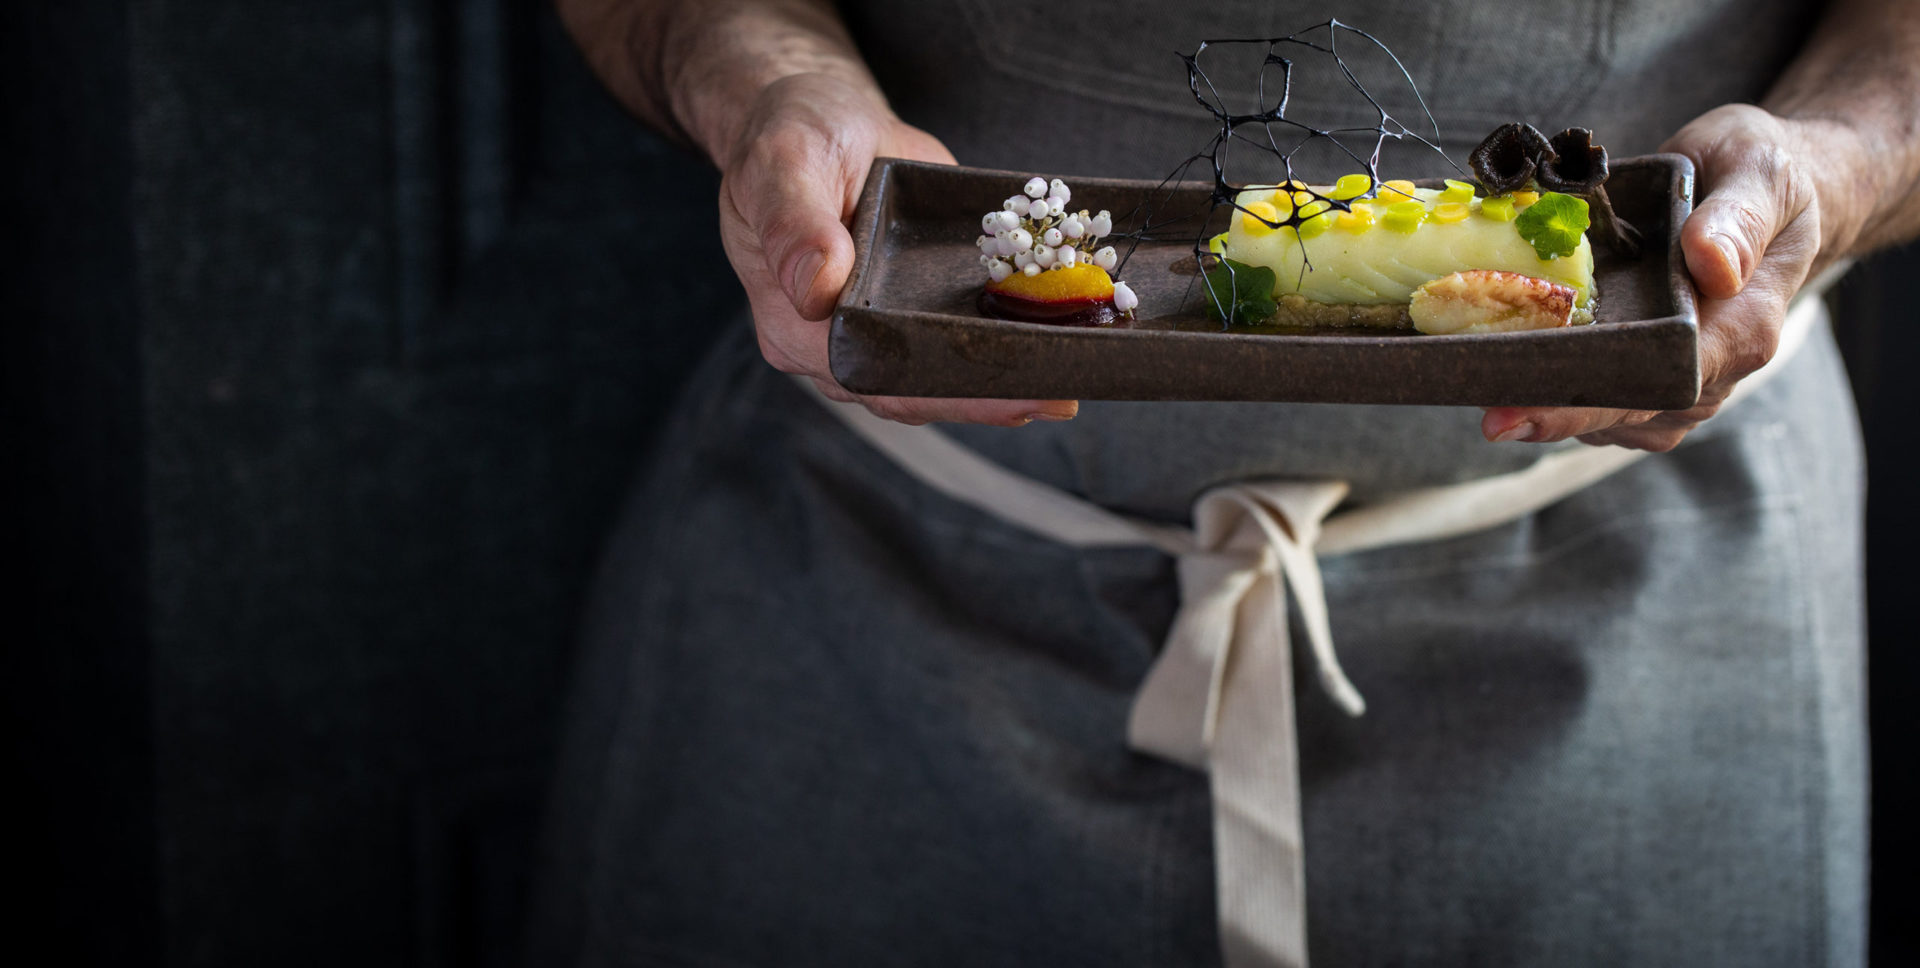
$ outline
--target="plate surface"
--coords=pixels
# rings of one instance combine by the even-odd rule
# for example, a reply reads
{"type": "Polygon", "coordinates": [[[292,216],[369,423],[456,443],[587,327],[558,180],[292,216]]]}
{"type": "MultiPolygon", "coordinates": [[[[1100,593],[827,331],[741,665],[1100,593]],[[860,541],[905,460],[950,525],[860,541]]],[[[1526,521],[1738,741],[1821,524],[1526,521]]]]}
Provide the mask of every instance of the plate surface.
{"type": "MultiPolygon", "coordinates": [[[[1699,391],[1695,298],[1679,250],[1679,227],[1691,209],[1692,167],[1679,155],[1651,155],[1616,161],[1606,187],[1617,212],[1643,232],[1646,252],[1637,260],[1621,259],[1596,242],[1597,318],[1593,325],[1521,333],[1437,336],[1364,329],[1314,331],[1311,335],[1227,331],[1205,319],[1202,288],[1172,267],[1191,253],[1190,241],[1143,242],[1119,273],[1143,300],[1134,322],[1123,327],[1082,329],[983,318],[973,306],[984,280],[975,246],[980,217],[1022,186],[1030,174],[880,159],[871,171],[852,224],[857,262],[832,319],[830,358],[835,379],[855,393],[1041,399],[1223,400],[1470,405],[1583,405],[1666,410],[1693,406],[1699,391]]],[[[1075,208],[1133,212],[1156,186],[1153,182],[1069,177],[1075,208]]],[[[1177,185],[1172,206],[1204,210],[1205,184],[1177,185]]]]}

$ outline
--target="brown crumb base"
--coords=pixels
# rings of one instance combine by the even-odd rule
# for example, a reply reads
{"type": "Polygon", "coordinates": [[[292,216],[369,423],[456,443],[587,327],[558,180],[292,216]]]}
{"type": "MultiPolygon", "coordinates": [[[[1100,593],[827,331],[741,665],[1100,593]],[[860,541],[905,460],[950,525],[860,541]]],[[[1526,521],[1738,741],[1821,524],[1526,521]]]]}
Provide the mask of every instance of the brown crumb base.
{"type": "MultiPolygon", "coordinates": [[[[1282,296],[1277,300],[1278,311],[1272,322],[1277,324],[1316,328],[1364,328],[1413,330],[1413,325],[1407,304],[1330,304],[1318,302],[1295,293],[1282,296]]],[[[1593,322],[1594,316],[1590,307],[1576,307],[1572,313],[1569,325],[1585,325],[1593,322]]]]}

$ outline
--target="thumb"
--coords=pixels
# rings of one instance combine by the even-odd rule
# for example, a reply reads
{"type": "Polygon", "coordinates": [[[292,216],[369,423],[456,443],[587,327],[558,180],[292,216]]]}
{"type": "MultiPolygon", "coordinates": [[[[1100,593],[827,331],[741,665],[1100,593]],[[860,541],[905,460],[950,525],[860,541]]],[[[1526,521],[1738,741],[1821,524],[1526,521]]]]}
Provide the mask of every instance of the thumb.
{"type": "Polygon", "coordinates": [[[1688,272],[1705,297],[1724,300],[1738,294],[1747,284],[1769,244],[1789,220],[1761,177],[1743,172],[1722,182],[1689,217],[1683,228],[1681,241],[1688,272]]]}
{"type": "MultiPolygon", "coordinates": [[[[1769,246],[1806,205],[1805,193],[1794,177],[1790,157],[1784,148],[1747,130],[1725,130],[1738,118],[1716,119],[1723,130],[1707,132],[1703,149],[1679,148],[1693,157],[1705,197],[1682,227],[1681,244],[1689,273],[1704,297],[1724,300],[1738,294],[1751,280],[1769,246]]],[[[1687,140],[1685,130],[1675,140],[1687,140]]]]}
{"type": "Polygon", "coordinates": [[[853,242],[841,219],[848,194],[843,178],[816,165],[779,165],[764,169],[765,177],[747,180],[748,198],[736,200],[760,241],[768,271],[800,316],[810,320],[824,319],[830,313],[853,265],[853,242]]]}

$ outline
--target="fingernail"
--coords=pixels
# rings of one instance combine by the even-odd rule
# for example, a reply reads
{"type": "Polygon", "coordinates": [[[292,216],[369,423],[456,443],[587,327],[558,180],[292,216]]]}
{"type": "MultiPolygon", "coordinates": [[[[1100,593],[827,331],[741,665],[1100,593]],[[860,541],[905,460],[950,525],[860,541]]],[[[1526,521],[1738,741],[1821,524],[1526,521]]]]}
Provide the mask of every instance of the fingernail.
{"type": "Polygon", "coordinates": [[[1037,420],[1049,422],[1063,422],[1073,419],[1077,414],[1077,402],[1065,407],[1036,411],[1027,415],[1029,420],[1037,420]]]}
{"type": "Polygon", "coordinates": [[[1492,438],[1493,442],[1503,442],[1526,441],[1538,432],[1537,425],[1530,421],[1521,421],[1492,438]]]}
{"type": "Polygon", "coordinates": [[[804,255],[795,265],[789,291],[790,298],[796,307],[800,306],[810,292],[815,278],[823,266],[825,255],[821,250],[813,250],[804,255]]]}

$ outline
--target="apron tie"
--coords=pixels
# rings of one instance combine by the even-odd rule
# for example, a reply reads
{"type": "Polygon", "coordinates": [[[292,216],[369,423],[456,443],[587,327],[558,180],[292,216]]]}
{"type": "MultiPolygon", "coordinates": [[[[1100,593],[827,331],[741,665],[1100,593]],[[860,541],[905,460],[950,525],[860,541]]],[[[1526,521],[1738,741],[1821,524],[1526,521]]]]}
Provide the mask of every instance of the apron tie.
{"type": "Polygon", "coordinates": [[[1288,651],[1285,591],[1290,584],[1300,608],[1320,685],[1351,716],[1364,713],[1364,701],[1341,669],[1333,649],[1327,611],[1313,547],[1323,519],[1349,491],[1345,482],[1236,484],[1210,490],[1195,503],[1195,548],[1177,558],[1181,604],[1160,656],[1137,694],[1129,723],[1129,745],[1204,770],[1222,714],[1222,686],[1230,664],[1247,659],[1236,651],[1277,641],[1280,652],[1288,651]],[[1258,636],[1253,627],[1275,629],[1274,637],[1258,636]]]}
{"type": "Polygon", "coordinates": [[[1363,713],[1365,704],[1340,667],[1333,651],[1325,601],[1313,547],[1323,519],[1348,493],[1345,482],[1233,484],[1208,491],[1194,505],[1194,548],[1177,559],[1182,602],[1162,652],[1135,698],[1127,734],[1131,747],[1207,772],[1212,801],[1218,901],[1226,963],[1236,966],[1305,966],[1303,830],[1286,600],[1289,585],[1299,606],[1321,687],[1350,715],[1363,713]]]}

